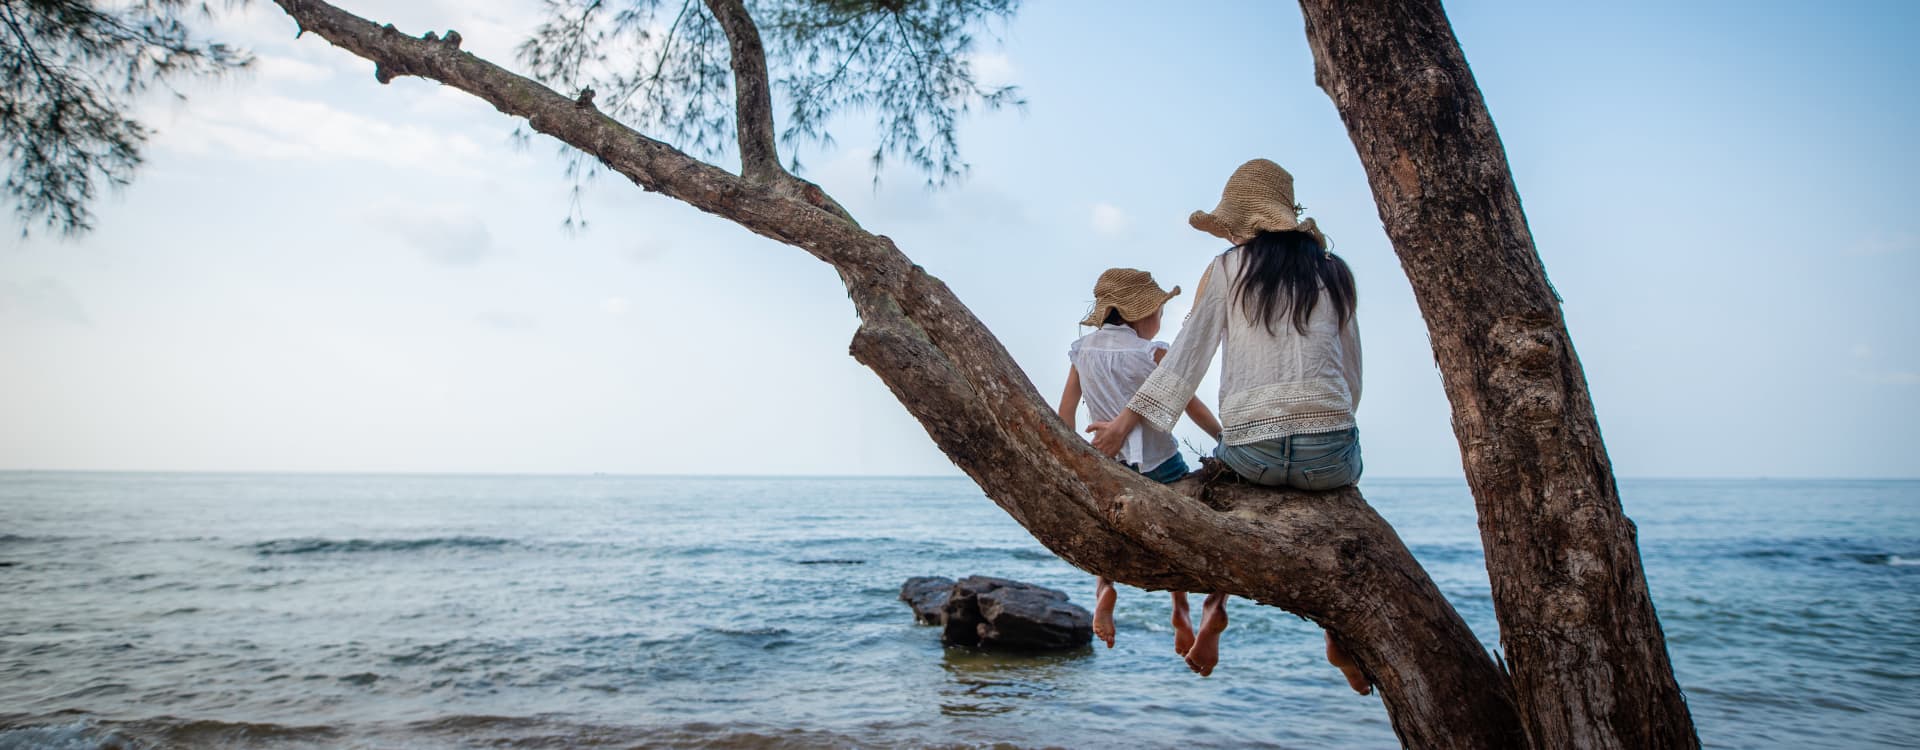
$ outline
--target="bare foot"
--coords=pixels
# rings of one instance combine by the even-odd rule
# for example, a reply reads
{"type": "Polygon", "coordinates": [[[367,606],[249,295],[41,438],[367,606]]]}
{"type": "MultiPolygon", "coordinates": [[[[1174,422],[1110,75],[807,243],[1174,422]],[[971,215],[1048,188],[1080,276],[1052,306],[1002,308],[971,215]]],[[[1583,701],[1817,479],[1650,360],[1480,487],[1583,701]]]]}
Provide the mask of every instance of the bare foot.
{"type": "Polygon", "coordinates": [[[1172,592],[1173,611],[1172,616],[1172,624],[1175,634],[1174,647],[1176,654],[1185,657],[1195,641],[1195,635],[1192,626],[1188,601],[1185,592],[1172,592]]]}
{"type": "Polygon", "coordinates": [[[1113,618],[1113,612],[1117,598],[1117,592],[1108,578],[1100,577],[1097,582],[1096,593],[1096,605],[1093,621],[1093,631],[1096,637],[1103,641],[1110,650],[1114,646],[1115,628],[1113,618]]]}
{"type": "Polygon", "coordinates": [[[1370,695],[1373,687],[1360,669],[1356,661],[1340,647],[1336,643],[1328,632],[1326,639],[1328,661],[1342,671],[1350,686],[1355,692],[1361,695],[1370,695]]]}
{"type": "Polygon", "coordinates": [[[1191,670],[1204,677],[1209,676],[1217,665],[1219,638],[1229,624],[1225,605],[1226,595],[1216,593],[1208,596],[1203,605],[1203,616],[1193,644],[1185,654],[1185,661],[1191,670]]]}

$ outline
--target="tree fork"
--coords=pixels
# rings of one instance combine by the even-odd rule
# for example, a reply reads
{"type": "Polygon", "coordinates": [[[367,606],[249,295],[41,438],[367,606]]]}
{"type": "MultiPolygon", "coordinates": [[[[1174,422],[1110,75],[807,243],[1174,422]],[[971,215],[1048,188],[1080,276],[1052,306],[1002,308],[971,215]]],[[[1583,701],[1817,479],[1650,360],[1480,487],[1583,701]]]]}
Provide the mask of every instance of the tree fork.
{"type": "MultiPolygon", "coordinates": [[[[1192,477],[1171,488],[1158,485],[1100,455],[1061,422],[1002,346],[943,283],[910,262],[886,237],[866,233],[825,196],[824,203],[782,183],[760,184],[701,162],[550,89],[451,46],[393,32],[318,0],[275,0],[304,30],[399,74],[421,76],[461,89],[600,160],[635,183],[810,253],[837,269],[862,321],[851,345],[852,355],[875,372],[943,450],[993,500],[1054,553],[1084,569],[1144,588],[1227,592],[1309,617],[1329,629],[1377,684],[1399,738],[1409,748],[1520,748],[1523,739],[1506,678],[1394,532],[1351,487],[1324,494],[1236,485],[1214,486],[1192,477]]],[[[751,23],[742,13],[730,22],[751,23]]]]}
{"type": "Polygon", "coordinates": [[[1476,504],[1503,644],[1531,745],[1541,748],[1691,748],[1700,745],[1671,666],[1640,562],[1634,526],[1623,511],[1582,371],[1526,222],[1502,144],[1439,0],[1301,0],[1318,83],[1338,109],[1367,173],[1384,227],[1410,279],[1428,327],[1476,504]]]}

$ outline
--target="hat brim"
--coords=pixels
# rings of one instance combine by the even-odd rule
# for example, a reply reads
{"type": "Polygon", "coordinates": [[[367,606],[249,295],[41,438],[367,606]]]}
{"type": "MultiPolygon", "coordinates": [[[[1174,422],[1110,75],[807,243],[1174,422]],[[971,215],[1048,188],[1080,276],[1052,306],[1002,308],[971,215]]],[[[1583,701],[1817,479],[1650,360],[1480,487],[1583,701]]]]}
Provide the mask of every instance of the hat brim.
{"type": "Polygon", "coordinates": [[[1109,311],[1118,310],[1123,318],[1129,321],[1137,320],[1145,317],[1153,311],[1162,307],[1171,299],[1182,293],[1181,286],[1177,285],[1150,305],[1144,304],[1134,305],[1131,311],[1121,304],[1102,299],[1097,299],[1094,307],[1080,325],[1094,327],[1103,325],[1109,311]]]}

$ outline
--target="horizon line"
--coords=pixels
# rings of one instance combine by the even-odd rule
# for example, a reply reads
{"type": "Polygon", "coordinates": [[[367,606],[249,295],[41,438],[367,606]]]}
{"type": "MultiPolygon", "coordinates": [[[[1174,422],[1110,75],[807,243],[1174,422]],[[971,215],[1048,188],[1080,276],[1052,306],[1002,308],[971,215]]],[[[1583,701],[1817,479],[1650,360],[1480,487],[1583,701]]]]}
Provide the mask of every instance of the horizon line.
{"type": "MultiPolygon", "coordinates": [[[[938,479],[971,480],[965,473],[941,474],[757,474],[672,473],[577,471],[540,471],[516,472],[409,470],[308,470],[94,469],[0,468],[1,474],[200,475],[253,476],[341,476],[520,478],[577,478],[817,480],[881,479],[938,479]]],[[[1875,482],[1920,481],[1920,476],[1742,476],[1722,475],[1688,476],[1666,475],[1627,476],[1615,475],[1616,481],[1864,481],[1875,482]]],[[[1398,481],[1466,481],[1463,474],[1449,475],[1391,475],[1362,478],[1398,481]]]]}

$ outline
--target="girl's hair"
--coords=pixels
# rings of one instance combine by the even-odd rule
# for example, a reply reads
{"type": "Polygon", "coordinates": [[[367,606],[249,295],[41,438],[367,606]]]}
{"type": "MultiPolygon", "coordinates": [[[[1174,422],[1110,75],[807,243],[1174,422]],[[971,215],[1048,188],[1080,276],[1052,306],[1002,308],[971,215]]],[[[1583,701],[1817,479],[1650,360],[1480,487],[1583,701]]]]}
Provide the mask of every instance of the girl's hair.
{"type": "Polygon", "coordinates": [[[1251,321],[1263,322],[1269,334],[1274,334],[1274,319],[1290,319],[1294,328],[1304,336],[1321,289],[1325,289],[1341,326],[1352,320],[1357,303],[1357,296],[1351,271],[1343,260],[1322,248],[1313,235],[1297,231],[1263,232],[1242,246],[1246,251],[1245,267],[1232,296],[1251,321]]]}
{"type": "Polygon", "coordinates": [[[1130,322],[1123,317],[1117,308],[1110,307],[1106,316],[1103,321],[1103,325],[1130,325],[1130,322]]]}

